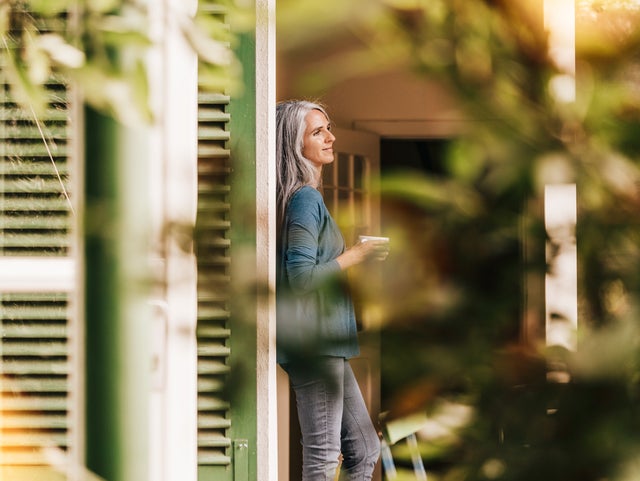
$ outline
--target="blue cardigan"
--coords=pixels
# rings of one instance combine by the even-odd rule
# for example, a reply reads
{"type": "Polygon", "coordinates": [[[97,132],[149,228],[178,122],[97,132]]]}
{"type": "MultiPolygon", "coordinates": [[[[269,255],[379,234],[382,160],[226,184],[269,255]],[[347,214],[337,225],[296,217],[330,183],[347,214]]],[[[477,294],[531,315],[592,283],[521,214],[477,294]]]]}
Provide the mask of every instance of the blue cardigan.
{"type": "Polygon", "coordinates": [[[277,359],[279,363],[292,362],[313,356],[334,356],[350,358],[359,354],[356,324],[353,305],[347,286],[346,277],[335,259],[345,250],[345,244],[341,232],[326,207],[319,191],[309,186],[304,186],[293,195],[289,202],[281,228],[278,252],[279,256],[277,268],[277,359]]]}

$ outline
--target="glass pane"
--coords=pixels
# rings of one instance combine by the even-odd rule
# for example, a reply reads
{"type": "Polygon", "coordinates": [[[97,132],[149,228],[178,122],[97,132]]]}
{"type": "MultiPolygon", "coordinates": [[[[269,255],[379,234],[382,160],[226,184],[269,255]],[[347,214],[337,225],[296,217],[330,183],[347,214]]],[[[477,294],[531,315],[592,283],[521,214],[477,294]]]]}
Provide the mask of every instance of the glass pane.
{"type": "Polygon", "coordinates": [[[348,188],[352,187],[350,180],[351,165],[351,159],[349,154],[340,153],[338,157],[338,185],[342,188],[348,188]]]}
{"type": "Polygon", "coordinates": [[[365,189],[367,179],[365,179],[366,171],[367,173],[366,166],[367,160],[365,157],[356,155],[354,158],[354,185],[355,189],[365,189]]]}
{"type": "Polygon", "coordinates": [[[334,174],[334,164],[328,164],[323,166],[322,170],[322,174],[323,188],[328,189],[335,187],[334,174]]]}
{"type": "Polygon", "coordinates": [[[364,196],[362,192],[354,192],[355,208],[355,223],[357,227],[366,227],[367,222],[366,215],[366,207],[364,203],[364,196]]]}

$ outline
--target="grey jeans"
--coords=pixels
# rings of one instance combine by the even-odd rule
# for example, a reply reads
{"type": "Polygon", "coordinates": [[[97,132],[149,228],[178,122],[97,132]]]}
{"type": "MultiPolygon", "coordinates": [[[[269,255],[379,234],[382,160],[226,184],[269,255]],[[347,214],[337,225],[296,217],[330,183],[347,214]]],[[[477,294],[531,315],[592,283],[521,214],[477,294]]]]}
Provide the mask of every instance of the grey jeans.
{"type": "Polygon", "coordinates": [[[283,365],[289,376],[291,385],[295,393],[298,415],[302,434],[303,462],[302,481],[333,481],[338,467],[340,452],[343,458],[340,479],[351,481],[366,481],[370,480],[380,453],[380,441],[369,415],[358,385],[348,360],[338,357],[322,357],[307,365],[283,365]]]}

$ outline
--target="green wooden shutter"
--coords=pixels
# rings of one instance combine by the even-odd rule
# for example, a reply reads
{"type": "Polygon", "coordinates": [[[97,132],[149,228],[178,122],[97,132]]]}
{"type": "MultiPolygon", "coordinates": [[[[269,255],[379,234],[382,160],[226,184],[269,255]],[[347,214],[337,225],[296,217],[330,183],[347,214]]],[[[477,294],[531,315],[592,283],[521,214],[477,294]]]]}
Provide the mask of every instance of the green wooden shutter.
{"type": "Polygon", "coordinates": [[[230,468],[231,460],[230,450],[231,442],[227,434],[230,427],[229,406],[222,396],[226,375],[229,371],[228,358],[229,354],[228,341],[230,334],[228,323],[230,314],[228,308],[230,249],[229,232],[230,227],[229,214],[230,155],[226,145],[229,138],[227,127],[229,116],[226,110],[229,100],[228,96],[202,92],[199,96],[199,131],[198,150],[199,162],[198,215],[196,227],[198,270],[198,460],[200,467],[210,466],[226,470],[230,468]]]}
{"type": "Polygon", "coordinates": [[[2,88],[2,106],[0,122],[0,186],[2,193],[0,200],[0,254],[6,256],[67,256],[69,248],[70,211],[69,202],[65,195],[69,191],[68,178],[68,153],[67,144],[69,115],[66,105],[66,87],[60,80],[54,79],[48,84],[51,100],[44,117],[35,121],[32,113],[17,106],[12,100],[7,79],[3,75],[2,88]]]}
{"type": "Polygon", "coordinates": [[[3,294],[0,299],[0,308],[2,327],[2,384],[1,415],[2,431],[0,438],[2,445],[2,474],[20,466],[43,466],[50,463],[45,456],[44,448],[59,448],[65,451],[69,448],[69,442],[68,347],[67,293],[52,294],[22,293],[18,294],[3,294]]]}
{"type": "MultiPolygon", "coordinates": [[[[32,290],[23,287],[19,292],[0,292],[0,479],[57,479],[48,466],[52,461],[45,456],[45,449],[57,449],[66,452],[71,448],[71,422],[74,412],[69,393],[70,366],[69,351],[68,287],[61,281],[60,292],[44,291],[35,282],[32,290]]],[[[69,258],[72,216],[69,200],[69,152],[71,124],[67,98],[68,89],[63,79],[53,76],[47,84],[49,102],[46,113],[36,121],[31,110],[18,107],[12,96],[6,68],[6,50],[0,56],[0,83],[2,108],[0,112],[0,260],[10,258],[22,265],[41,265],[42,269],[54,269],[45,260],[69,258]]],[[[51,25],[56,29],[64,26],[61,21],[51,25]]]]}
{"type": "MultiPolygon", "coordinates": [[[[242,92],[232,98],[221,94],[201,92],[199,104],[199,207],[196,225],[197,239],[199,315],[198,319],[199,425],[198,434],[199,456],[198,478],[203,481],[237,481],[257,479],[257,402],[256,355],[257,349],[255,317],[258,286],[250,282],[256,275],[255,255],[256,249],[256,167],[256,130],[255,73],[255,39],[250,31],[238,35],[233,46],[238,61],[242,66],[242,92]]],[[[230,28],[225,8],[201,0],[201,12],[212,16],[230,28]]],[[[201,83],[210,78],[210,71],[201,71],[201,83]]]]}

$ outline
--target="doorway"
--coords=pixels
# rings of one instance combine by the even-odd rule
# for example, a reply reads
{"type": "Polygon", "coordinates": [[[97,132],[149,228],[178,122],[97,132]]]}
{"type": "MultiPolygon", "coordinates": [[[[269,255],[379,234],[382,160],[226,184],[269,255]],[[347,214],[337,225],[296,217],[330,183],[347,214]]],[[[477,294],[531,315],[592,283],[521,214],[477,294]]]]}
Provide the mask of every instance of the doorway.
{"type": "MultiPolygon", "coordinates": [[[[277,38],[276,100],[303,98],[318,101],[326,106],[334,126],[341,130],[335,145],[354,155],[352,164],[355,172],[366,163],[359,162],[358,149],[353,150],[352,138],[345,144],[346,136],[367,137],[368,146],[374,142],[379,155],[382,148],[389,149],[385,157],[386,168],[407,167],[406,163],[411,163],[418,169],[437,171],[441,139],[458,134],[464,121],[451,96],[442,85],[413,75],[401,67],[350,77],[311,93],[299,88],[301,79],[320,54],[327,54],[326,44],[320,49],[291,49],[286,38],[277,38]]],[[[296,481],[300,468],[299,452],[300,448],[299,434],[295,424],[295,405],[288,388],[288,380],[283,371],[278,367],[278,461],[279,479],[296,481]]],[[[360,379],[365,379],[364,390],[373,407],[371,411],[375,420],[378,416],[380,399],[380,344],[373,343],[373,347],[366,352],[365,359],[359,366],[361,372],[360,379]]],[[[372,206],[370,227],[374,230],[370,234],[384,234],[384,227],[380,223],[380,203],[372,206]]],[[[335,189],[328,193],[332,200],[346,194],[347,190],[335,189]]],[[[360,226],[354,225],[354,232],[344,232],[346,237],[356,238],[360,226]]],[[[374,169],[373,178],[377,177],[379,165],[364,167],[363,172],[374,169]]],[[[353,177],[356,195],[352,198],[357,199],[358,179],[353,177]]],[[[340,43],[341,50],[345,47],[345,41],[340,43]]],[[[381,469],[376,479],[381,479],[381,469]]]]}

